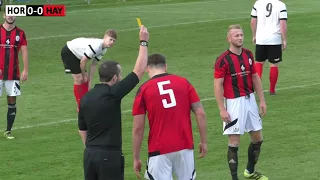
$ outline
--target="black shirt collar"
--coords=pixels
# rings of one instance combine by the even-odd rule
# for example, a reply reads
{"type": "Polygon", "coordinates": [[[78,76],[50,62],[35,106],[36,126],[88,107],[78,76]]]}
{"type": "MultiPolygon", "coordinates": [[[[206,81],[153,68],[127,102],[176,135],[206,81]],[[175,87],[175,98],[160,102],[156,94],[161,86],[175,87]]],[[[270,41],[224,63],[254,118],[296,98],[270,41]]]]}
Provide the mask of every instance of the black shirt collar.
{"type": "Polygon", "coordinates": [[[152,77],[151,79],[155,79],[156,78],[166,76],[171,74],[165,73],[161,73],[163,74],[159,74],[152,77]]]}
{"type": "Polygon", "coordinates": [[[107,84],[103,83],[97,83],[99,84],[95,84],[95,88],[100,87],[111,87],[107,84]]]}

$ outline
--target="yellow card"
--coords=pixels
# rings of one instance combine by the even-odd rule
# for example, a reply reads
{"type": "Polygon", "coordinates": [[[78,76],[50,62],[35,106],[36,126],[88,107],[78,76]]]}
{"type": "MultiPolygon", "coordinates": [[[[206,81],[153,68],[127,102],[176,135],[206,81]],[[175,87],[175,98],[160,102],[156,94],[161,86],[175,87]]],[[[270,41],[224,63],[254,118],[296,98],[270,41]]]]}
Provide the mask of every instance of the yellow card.
{"type": "Polygon", "coordinates": [[[142,25],[140,18],[136,18],[137,20],[138,26],[141,27],[142,25]]]}

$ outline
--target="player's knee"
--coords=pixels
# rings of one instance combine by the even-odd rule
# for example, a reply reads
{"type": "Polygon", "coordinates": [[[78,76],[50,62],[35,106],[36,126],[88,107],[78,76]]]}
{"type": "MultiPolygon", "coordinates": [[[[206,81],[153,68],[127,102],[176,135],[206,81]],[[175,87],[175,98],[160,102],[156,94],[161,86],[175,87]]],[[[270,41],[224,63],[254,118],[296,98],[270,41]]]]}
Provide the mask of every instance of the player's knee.
{"type": "Polygon", "coordinates": [[[229,136],[229,146],[232,147],[239,147],[240,143],[240,136],[236,135],[233,135],[229,136]]]}
{"type": "Polygon", "coordinates": [[[251,139],[251,143],[256,144],[260,144],[258,143],[262,144],[263,140],[263,137],[261,136],[255,136],[257,137],[252,137],[251,139]]]}
{"type": "Polygon", "coordinates": [[[254,142],[252,143],[257,142],[263,141],[262,131],[260,130],[256,131],[253,131],[249,132],[251,140],[251,142],[254,142]]]}
{"type": "Polygon", "coordinates": [[[270,63],[270,67],[278,67],[279,65],[279,63],[270,63]]]}
{"type": "Polygon", "coordinates": [[[240,142],[229,141],[229,142],[228,146],[231,147],[239,147],[240,143],[240,142]]]}
{"type": "Polygon", "coordinates": [[[7,99],[8,104],[13,105],[11,104],[16,104],[16,97],[12,96],[8,96],[7,99]]]}
{"type": "Polygon", "coordinates": [[[77,74],[79,75],[75,75],[73,76],[74,80],[74,84],[83,84],[84,80],[81,74],[77,74]]]}

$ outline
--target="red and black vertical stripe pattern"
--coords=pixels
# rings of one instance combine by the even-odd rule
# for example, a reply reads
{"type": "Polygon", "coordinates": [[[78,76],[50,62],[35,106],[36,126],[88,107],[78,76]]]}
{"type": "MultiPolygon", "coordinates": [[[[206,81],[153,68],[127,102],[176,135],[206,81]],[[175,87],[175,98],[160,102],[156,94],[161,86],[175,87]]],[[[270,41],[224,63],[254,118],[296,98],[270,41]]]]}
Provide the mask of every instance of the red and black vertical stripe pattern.
{"type": "Polygon", "coordinates": [[[246,51],[240,55],[231,54],[231,53],[225,56],[225,58],[229,65],[230,75],[231,73],[232,82],[234,97],[236,98],[242,96],[248,96],[253,92],[253,88],[251,75],[252,74],[248,74],[248,70],[251,73],[252,69],[252,62],[250,66],[249,60],[250,56],[251,55],[248,55],[246,51]],[[241,73],[240,75],[238,74],[241,73]]]}
{"type": "Polygon", "coordinates": [[[255,91],[254,90],[252,79],[252,71],[254,64],[253,65],[254,61],[253,63],[253,57],[251,53],[247,51],[245,51],[246,58],[245,56],[244,59],[247,60],[249,61],[245,61],[247,66],[249,66],[249,69],[251,74],[250,75],[249,74],[247,78],[248,80],[248,88],[250,91],[250,93],[255,91]]]}
{"type": "MultiPolygon", "coordinates": [[[[248,66],[247,64],[249,63],[245,63],[244,59],[250,59],[243,56],[246,56],[245,53],[243,53],[239,56],[238,57],[239,61],[241,70],[244,71],[248,71],[248,66]]],[[[242,76],[244,86],[243,86],[245,93],[246,96],[249,97],[250,97],[250,93],[251,93],[249,89],[249,83],[247,77],[250,75],[245,73],[246,74],[242,76]]]]}
{"type": "Polygon", "coordinates": [[[231,55],[232,54],[227,54],[229,55],[225,55],[227,56],[225,57],[229,65],[230,73],[232,77],[232,82],[234,97],[240,97],[240,92],[238,79],[237,74],[236,65],[233,61],[231,55]]]}
{"type": "Polygon", "coordinates": [[[2,26],[1,29],[0,37],[1,47],[2,45],[1,50],[0,62],[2,63],[2,67],[3,80],[20,80],[19,61],[18,57],[19,49],[19,42],[21,41],[22,37],[21,31],[19,29],[15,28],[10,31],[5,30],[2,26]]]}

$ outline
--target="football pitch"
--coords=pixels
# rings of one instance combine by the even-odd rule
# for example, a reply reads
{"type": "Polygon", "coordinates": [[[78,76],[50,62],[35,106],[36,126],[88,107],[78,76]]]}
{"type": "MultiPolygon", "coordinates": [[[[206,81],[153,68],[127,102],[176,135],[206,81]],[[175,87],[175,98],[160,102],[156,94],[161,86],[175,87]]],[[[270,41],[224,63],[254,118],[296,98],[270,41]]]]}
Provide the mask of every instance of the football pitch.
{"type": "MultiPolygon", "coordinates": [[[[84,148],[78,133],[76,105],[73,93],[72,77],[65,74],[60,55],[61,49],[67,41],[77,37],[102,37],[106,29],[113,28],[118,31],[118,39],[115,46],[106,53],[103,60],[116,60],[121,63],[124,75],[132,71],[138,53],[139,39],[136,17],[140,17],[143,23],[150,31],[149,53],[160,53],[166,55],[169,72],[187,77],[197,90],[203,102],[208,117],[208,140],[209,152],[205,158],[196,160],[197,180],[230,180],[227,158],[227,137],[222,136],[222,123],[213,93],[213,64],[216,58],[229,47],[226,41],[226,29],[231,24],[241,24],[245,34],[245,47],[254,51],[254,47],[251,42],[250,15],[254,1],[226,0],[197,1],[187,0],[128,0],[124,2],[117,0],[92,0],[90,6],[81,0],[53,0],[54,4],[67,4],[66,17],[18,17],[16,22],[18,26],[25,30],[28,39],[29,61],[29,77],[27,82],[21,84],[22,94],[17,100],[17,114],[13,133],[15,140],[0,139],[0,180],[83,180],[82,160],[84,148]]],[[[264,65],[263,82],[268,109],[267,115],[263,119],[264,142],[257,168],[271,180],[318,180],[320,176],[319,163],[320,147],[319,143],[320,135],[319,131],[320,123],[319,109],[320,91],[320,64],[318,47],[320,22],[320,0],[291,0],[286,2],[288,12],[288,47],[283,56],[283,63],[281,64],[276,96],[269,96],[269,65],[264,65]]],[[[122,100],[123,122],[123,152],[126,158],[125,173],[125,180],[135,180],[132,156],[132,123],[131,108],[137,87],[122,100]]],[[[247,150],[249,139],[247,134],[242,137],[239,153],[239,164],[238,171],[241,179],[247,160],[247,150]]],[[[7,103],[4,95],[0,99],[0,129],[5,130],[6,125],[7,103]]],[[[148,132],[146,128],[141,157],[144,163],[147,159],[147,138],[148,132]]],[[[199,134],[196,124],[193,118],[195,144],[199,143],[199,134]]],[[[35,0],[32,4],[41,4],[45,1],[35,0]]],[[[97,71],[94,78],[94,83],[98,83],[97,71]]],[[[139,85],[148,79],[146,74],[144,79],[139,85]]],[[[198,155],[197,148],[194,156],[198,155]]],[[[22,70],[22,59],[20,60],[22,70]]]]}

